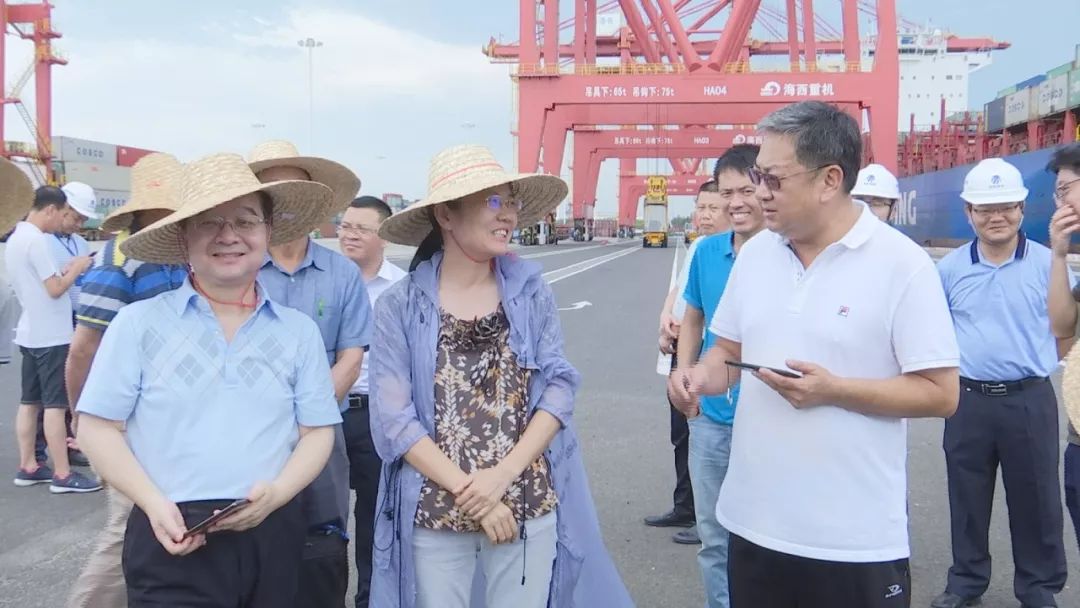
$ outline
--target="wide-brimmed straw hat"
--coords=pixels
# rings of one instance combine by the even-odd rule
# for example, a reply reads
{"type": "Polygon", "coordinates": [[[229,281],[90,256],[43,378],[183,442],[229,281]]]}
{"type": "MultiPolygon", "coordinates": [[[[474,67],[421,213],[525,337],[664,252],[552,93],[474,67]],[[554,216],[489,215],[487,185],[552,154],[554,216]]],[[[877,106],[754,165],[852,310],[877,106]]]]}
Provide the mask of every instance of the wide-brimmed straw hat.
{"type": "Polygon", "coordinates": [[[4,158],[0,158],[0,236],[6,235],[20,221],[24,219],[33,204],[34,194],[34,188],[28,176],[13,163],[4,158]]]}
{"type": "Polygon", "coordinates": [[[102,222],[101,229],[107,232],[118,232],[130,229],[135,215],[139,211],[159,210],[176,211],[179,205],[178,185],[184,167],[174,156],[164,153],[152,153],[139,159],[131,169],[131,196],[125,204],[111,212],[102,222]]]}
{"type": "Polygon", "coordinates": [[[1065,367],[1062,380],[1062,395],[1068,417],[1075,429],[1080,429],[1080,340],[1077,340],[1065,358],[1065,367]]]}
{"type": "Polygon", "coordinates": [[[415,246],[420,244],[433,228],[429,215],[431,207],[451,201],[459,200],[469,195],[499,186],[514,184],[517,196],[523,204],[518,214],[519,227],[536,223],[554,209],[567,196],[568,188],[565,182],[557,176],[544,174],[522,174],[507,172],[488,148],[478,145],[462,145],[449,148],[433,157],[429,171],[427,196],[384,221],[378,233],[382,239],[395,243],[415,246]]]}
{"type": "Polygon", "coordinates": [[[290,180],[261,183],[243,158],[236,154],[216,154],[189,163],[184,167],[179,186],[179,205],[176,211],[167,217],[141,230],[121,244],[121,250],[130,257],[148,262],[164,264],[177,264],[186,262],[186,255],[180,237],[182,221],[243,196],[262,191],[267,193],[273,202],[272,232],[269,245],[276,245],[292,241],[304,236],[324,220],[332,201],[332,191],[325,185],[313,181],[290,180]]]}
{"type": "Polygon", "coordinates": [[[325,220],[347,209],[357,194],[361,185],[360,179],[348,168],[331,160],[315,157],[301,156],[294,144],[283,140],[271,140],[257,145],[249,155],[249,162],[255,174],[272,167],[293,167],[301,169],[308,173],[313,181],[327,185],[333,192],[333,205],[325,220]]]}

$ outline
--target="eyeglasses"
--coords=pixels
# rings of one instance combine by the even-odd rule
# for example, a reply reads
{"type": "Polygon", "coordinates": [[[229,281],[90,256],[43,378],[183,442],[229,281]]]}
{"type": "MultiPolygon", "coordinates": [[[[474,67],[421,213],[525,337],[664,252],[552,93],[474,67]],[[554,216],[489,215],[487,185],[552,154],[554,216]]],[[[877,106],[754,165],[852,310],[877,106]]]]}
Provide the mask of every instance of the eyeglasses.
{"type": "Polygon", "coordinates": [[[830,165],[826,164],[818,167],[784,176],[777,176],[769,173],[765,173],[756,167],[751,167],[748,171],[748,176],[753,184],[757,186],[764,182],[765,186],[771,191],[779,191],[781,186],[781,182],[792,177],[815,172],[830,165]]]}
{"type": "Polygon", "coordinates": [[[521,200],[512,196],[510,197],[505,197],[499,194],[490,194],[485,200],[488,208],[494,211],[498,211],[501,209],[510,209],[516,211],[520,211],[522,204],[521,200]]]}
{"type": "Polygon", "coordinates": [[[261,225],[268,223],[266,219],[252,215],[246,215],[231,220],[220,216],[200,219],[194,222],[194,226],[197,231],[206,236],[216,236],[227,223],[236,234],[251,234],[261,225]]]}
{"type": "Polygon", "coordinates": [[[1066,182],[1055,188],[1054,194],[1054,198],[1059,201],[1063,201],[1064,198],[1071,188],[1074,183],[1080,182],[1080,178],[1078,178],[1070,181],[1066,182]]]}
{"type": "Polygon", "coordinates": [[[993,216],[994,214],[1008,215],[1016,211],[1021,207],[1021,203],[1015,203],[1010,205],[1004,206],[985,207],[977,206],[970,206],[971,210],[974,214],[984,218],[993,216]]]}
{"type": "Polygon", "coordinates": [[[361,225],[354,225],[346,223],[343,223],[338,226],[338,231],[341,233],[346,233],[355,234],[363,236],[372,236],[378,233],[378,228],[361,225]]]}

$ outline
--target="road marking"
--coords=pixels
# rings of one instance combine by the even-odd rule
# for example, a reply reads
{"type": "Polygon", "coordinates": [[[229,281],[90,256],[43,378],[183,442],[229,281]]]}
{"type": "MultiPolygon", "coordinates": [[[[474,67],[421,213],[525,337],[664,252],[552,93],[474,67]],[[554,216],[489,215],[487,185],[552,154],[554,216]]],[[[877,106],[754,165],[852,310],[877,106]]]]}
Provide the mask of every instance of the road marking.
{"type": "Polygon", "coordinates": [[[640,248],[636,247],[632,247],[614,253],[594,258],[544,273],[542,276],[549,284],[553,284],[564,279],[581,273],[618,258],[637,252],[640,248]]]}
{"type": "Polygon", "coordinates": [[[533,259],[569,253],[581,252],[604,247],[609,247],[608,242],[603,244],[583,247],[566,247],[558,250],[519,256],[523,259],[533,259]]]}
{"type": "Polygon", "coordinates": [[[578,310],[582,309],[586,307],[592,306],[592,303],[587,301],[579,301],[565,308],[559,308],[558,311],[565,311],[578,310]]]}

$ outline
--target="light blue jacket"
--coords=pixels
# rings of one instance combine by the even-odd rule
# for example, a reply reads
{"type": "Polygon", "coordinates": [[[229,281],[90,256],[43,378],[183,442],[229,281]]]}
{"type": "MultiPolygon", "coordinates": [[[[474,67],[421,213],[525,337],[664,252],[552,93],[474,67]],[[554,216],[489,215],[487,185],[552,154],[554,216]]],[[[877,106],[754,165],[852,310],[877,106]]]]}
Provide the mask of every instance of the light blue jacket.
{"type": "MultiPolygon", "coordinates": [[[[434,390],[437,343],[440,331],[438,275],[442,257],[441,251],[389,289],[378,300],[375,307],[375,329],[371,347],[370,424],[375,447],[384,462],[376,506],[371,605],[383,608],[414,608],[416,585],[412,546],[415,514],[424,477],[402,457],[424,435],[435,437],[434,390]]],[[[603,543],[572,419],[575,394],[581,378],[565,357],[555,298],[536,264],[509,255],[496,258],[495,273],[503,306],[510,325],[510,346],[520,365],[533,371],[529,387],[529,417],[539,408],[557,418],[564,425],[545,453],[550,465],[552,483],[558,497],[557,520],[557,550],[548,605],[555,608],[590,607],[620,608],[634,605],[603,543]]],[[[473,608],[483,608],[483,593],[473,593],[473,608]]],[[[479,567],[476,581],[483,581],[479,567]]]]}

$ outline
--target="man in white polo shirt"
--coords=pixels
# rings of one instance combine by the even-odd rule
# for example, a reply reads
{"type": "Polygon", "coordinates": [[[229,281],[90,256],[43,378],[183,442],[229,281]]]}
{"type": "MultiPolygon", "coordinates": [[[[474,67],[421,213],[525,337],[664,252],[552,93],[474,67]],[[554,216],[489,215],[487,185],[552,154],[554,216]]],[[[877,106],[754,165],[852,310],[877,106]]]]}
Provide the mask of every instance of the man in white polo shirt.
{"type": "Polygon", "coordinates": [[[768,228],[743,245],[709,329],[718,339],[699,365],[672,378],[674,397],[692,405],[699,395],[722,394],[741,381],[729,467],[717,504],[717,520],[730,532],[729,585],[732,608],[881,608],[910,606],[906,487],[906,417],[946,417],[956,410],[959,391],[957,342],[940,280],[931,258],[908,238],[875,217],[866,205],[850,198],[861,156],[861,133],[854,119],[835,107],[819,102],[800,102],[772,113],[759,124],[764,139],[752,175],[768,228]],[[766,370],[742,373],[727,360],[796,371],[797,379],[766,370]]]}

